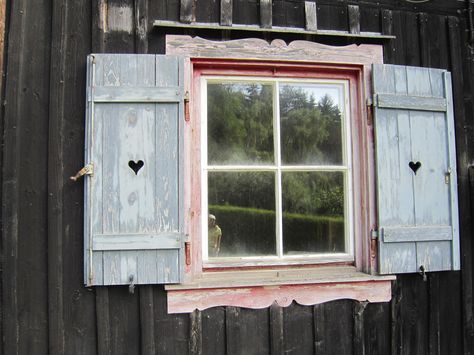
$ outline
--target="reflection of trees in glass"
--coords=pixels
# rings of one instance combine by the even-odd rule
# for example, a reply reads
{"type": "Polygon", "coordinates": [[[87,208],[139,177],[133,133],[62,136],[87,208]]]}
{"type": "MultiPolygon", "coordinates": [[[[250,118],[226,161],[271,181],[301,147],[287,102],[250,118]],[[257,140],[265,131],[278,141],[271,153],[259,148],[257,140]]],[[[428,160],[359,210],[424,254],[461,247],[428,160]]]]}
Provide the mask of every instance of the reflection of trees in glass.
{"type": "Polygon", "coordinates": [[[282,177],[282,195],[284,212],[289,213],[295,213],[308,215],[342,216],[344,208],[344,192],[343,173],[339,172],[285,172],[282,177]]]}
{"type": "Polygon", "coordinates": [[[272,87],[268,85],[236,83],[232,84],[208,84],[208,155],[209,163],[213,164],[264,163],[273,163],[273,108],[272,87]]]}
{"type": "MultiPolygon", "coordinates": [[[[283,171],[281,191],[275,190],[276,172],[250,171],[208,171],[208,196],[209,212],[216,215],[223,234],[222,256],[251,255],[271,255],[275,254],[276,194],[281,193],[283,212],[283,233],[285,253],[306,251],[327,252],[344,251],[344,173],[339,171],[283,171]]],[[[208,165],[226,164],[233,165],[245,164],[260,165],[274,164],[273,90],[271,85],[240,83],[208,84],[208,165]]],[[[341,113],[329,93],[317,100],[304,86],[296,84],[280,84],[281,158],[283,165],[343,165],[343,149],[341,113]]]]}
{"type": "Polygon", "coordinates": [[[301,163],[312,164],[342,164],[341,117],[340,111],[333,101],[330,95],[326,94],[317,103],[313,95],[308,94],[303,88],[297,85],[282,85],[280,89],[280,105],[281,127],[282,162],[286,164],[297,164],[301,163]]]}

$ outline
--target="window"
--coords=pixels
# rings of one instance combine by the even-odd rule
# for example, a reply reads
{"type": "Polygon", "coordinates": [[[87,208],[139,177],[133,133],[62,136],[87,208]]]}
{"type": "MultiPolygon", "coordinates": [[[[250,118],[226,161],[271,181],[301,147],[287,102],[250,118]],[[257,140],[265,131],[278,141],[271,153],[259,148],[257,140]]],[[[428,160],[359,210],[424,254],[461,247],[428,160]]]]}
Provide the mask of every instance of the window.
{"type": "Polygon", "coordinates": [[[86,125],[86,162],[84,250],[85,285],[166,284],[169,312],[184,312],[221,305],[261,308],[276,302],[284,307],[293,301],[306,305],[343,298],[380,302],[390,300],[392,276],[373,276],[377,273],[459,270],[459,250],[453,117],[450,73],[437,69],[382,65],[381,46],[367,45],[334,48],[300,40],[287,45],[281,41],[243,40],[227,42],[213,42],[182,36],[167,36],[167,55],[103,54],[89,55],[86,125]]]}
{"type": "Polygon", "coordinates": [[[252,77],[231,77],[201,76],[202,140],[203,212],[203,259],[206,265],[223,265],[244,262],[248,264],[297,263],[333,260],[353,261],[352,200],[351,141],[348,92],[349,85],[347,80],[252,77]]]}

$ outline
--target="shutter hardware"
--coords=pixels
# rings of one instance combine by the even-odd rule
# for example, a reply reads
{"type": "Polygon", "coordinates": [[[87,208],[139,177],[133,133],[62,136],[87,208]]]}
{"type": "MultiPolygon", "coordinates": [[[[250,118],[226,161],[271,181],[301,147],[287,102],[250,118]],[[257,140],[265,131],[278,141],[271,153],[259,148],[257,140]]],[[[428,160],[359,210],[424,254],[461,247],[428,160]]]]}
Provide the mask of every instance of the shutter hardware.
{"type": "Polygon", "coordinates": [[[70,177],[70,181],[71,180],[75,182],[81,177],[85,175],[93,175],[93,164],[88,164],[85,166],[76,173],[76,175],[70,177]]]}
{"type": "Polygon", "coordinates": [[[188,122],[190,121],[190,117],[189,98],[189,91],[187,91],[185,92],[184,101],[185,121],[188,122]]]}
{"type": "Polygon", "coordinates": [[[379,233],[377,232],[379,231],[374,229],[372,230],[371,231],[371,239],[374,240],[378,239],[379,233]]]}
{"type": "Polygon", "coordinates": [[[449,166],[445,174],[445,183],[448,184],[450,183],[450,178],[452,171],[450,167],[449,166]]]}

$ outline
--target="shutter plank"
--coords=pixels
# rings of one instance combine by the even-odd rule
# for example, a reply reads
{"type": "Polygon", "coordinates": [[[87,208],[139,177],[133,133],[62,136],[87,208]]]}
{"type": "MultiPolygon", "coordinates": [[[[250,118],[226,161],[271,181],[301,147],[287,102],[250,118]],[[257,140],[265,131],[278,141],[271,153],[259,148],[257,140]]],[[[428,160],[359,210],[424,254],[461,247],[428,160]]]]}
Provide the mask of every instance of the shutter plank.
{"type": "Polygon", "coordinates": [[[444,114],[438,113],[414,111],[410,111],[411,141],[412,160],[421,162],[421,167],[414,176],[408,166],[405,167],[413,176],[415,203],[415,224],[420,225],[450,225],[450,218],[449,185],[445,183],[445,174],[447,170],[447,154],[446,119],[444,114]]]}
{"type": "Polygon", "coordinates": [[[141,250],[137,252],[138,259],[137,270],[138,279],[137,280],[137,284],[155,284],[160,281],[158,277],[158,267],[157,263],[158,258],[158,254],[156,250],[141,250]]]}
{"type": "Polygon", "coordinates": [[[438,241],[436,242],[423,242],[417,243],[417,258],[418,265],[422,265],[428,271],[435,271],[452,270],[452,251],[451,253],[452,243],[449,241],[438,241]]]}
{"type": "Polygon", "coordinates": [[[383,248],[379,249],[380,272],[387,274],[417,272],[417,255],[415,243],[409,242],[405,243],[390,243],[384,244],[383,248]]]}
{"type": "Polygon", "coordinates": [[[452,228],[453,236],[458,236],[457,238],[453,238],[452,247],[452,255],[453,259],[452,266],[453,270],[460,270],[461,265],[460,256],[459,224],[457,186],[457,176],[456,161],[455,140],[454,115],[454,104],[452,87],[451,74],[448,72],[443,72],[444,91],[447,101],[447,138],[449,143],[448,146],[448,156],[450,173],[449,177],[450,181],[450,195],[452,223],[452,228]]]}
{"type": "Polygon", "coordinates": [[[177,105],[169,104],[161,104],[156,106],[156,114],[160,119],[157,124],[155,135],[156,144],[160,152],[155,159],[155,168],[157,172],[161,172],[158,179],[155,180],[157,194],[155,204],[158,206],[155,217],[160,231],[175,231],[179,229],[178,200],[174,197],[178,196],[178,182],[175,178],[179,172],[177,151],[172,147],[177,145],[176,141],[178,132],[178,123],[176,119],[178,113],[178,109],[177,105]]]}
{"type": "Polygon", "coordinates": [[[410,130],[409,117],[407,111],[399,111],[382,109],[378,111],[376,126],[377,133],[376,152],[378,158],[377,163],[378,195],[386,197],[382,199],[378,198],[378,207],[379,219],[390,225],[413,225],[415,221],[414,210],[412,175],[407,165],[411,158],[408,151],[401,149],[394,149],[394,147],[403,147],[410,144],[410,130]]]}

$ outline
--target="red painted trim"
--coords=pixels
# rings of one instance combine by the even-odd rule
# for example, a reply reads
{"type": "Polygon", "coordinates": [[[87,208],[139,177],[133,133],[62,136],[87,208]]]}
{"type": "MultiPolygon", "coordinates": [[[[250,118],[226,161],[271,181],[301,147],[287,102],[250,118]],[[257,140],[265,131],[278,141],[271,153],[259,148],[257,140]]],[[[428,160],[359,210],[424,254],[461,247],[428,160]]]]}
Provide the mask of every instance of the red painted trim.
{"type": "Polygon", "coordinates": [[[296,285],[265,286],[212,289],[178,290],[168,290],[168,313],[188,313],[197,309],[202,310],[216,306],[232,306],[256,309],[268,307],[275,303],[282,307],[288,307],[293,301],[302,305],[313,305],[339,299],[351,299],[359,301],[380,302],[388,302],[391,298],[391,281],[373,281],[330,284],[331,283],[296,285]]]}

